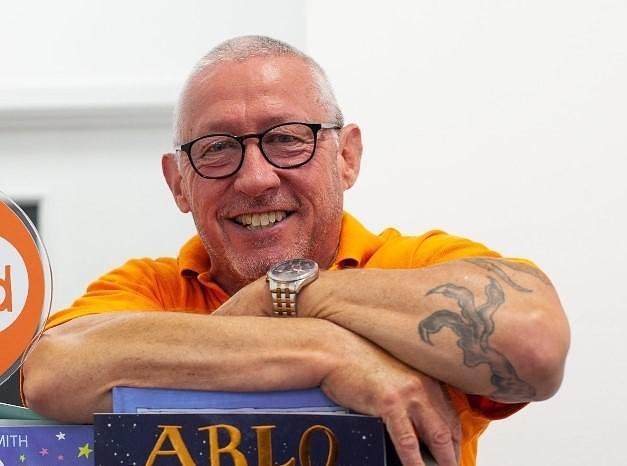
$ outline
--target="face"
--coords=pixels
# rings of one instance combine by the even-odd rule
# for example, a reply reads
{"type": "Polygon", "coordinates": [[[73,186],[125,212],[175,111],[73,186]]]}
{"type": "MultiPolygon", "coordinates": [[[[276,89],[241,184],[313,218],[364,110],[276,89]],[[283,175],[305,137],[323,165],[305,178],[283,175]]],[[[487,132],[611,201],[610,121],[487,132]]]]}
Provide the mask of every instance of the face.
{"type": "MultiPolygon", "coordinates": [[[[276,262],[289,258],[304,257],[316,260],[322,268],[328,267],[334,258],[339,240],[344,190],[352,186],[358,174],[361,151],[360,130],[354,125],[348,125],[339,132],[335,130],[323,130],[318,133],[318,144],[313,159],[303,166],[291,170],[272,167],[260,152],[257,139],[246,139],[243,165],[237,173],[225,179],[210,180],[197,176],[184,153],[178,165],[172,154],[166,154],[163,159],[164,173],[180,210],[192,213],[197,229],[210,258],[213,277],[227,291],[233,293],[246,284],[260,277],[276,262]]],[[[182,143],[209,133],[226,133],[237,135],[261,132],[276,124],[292,121],[318,123],[332,122],[328,113],[319,102],[308,67],[301,59],[294,57],[255,57],[242,62],[228,62],[214,66],[191,83],[181,110],[182,143]]]]}

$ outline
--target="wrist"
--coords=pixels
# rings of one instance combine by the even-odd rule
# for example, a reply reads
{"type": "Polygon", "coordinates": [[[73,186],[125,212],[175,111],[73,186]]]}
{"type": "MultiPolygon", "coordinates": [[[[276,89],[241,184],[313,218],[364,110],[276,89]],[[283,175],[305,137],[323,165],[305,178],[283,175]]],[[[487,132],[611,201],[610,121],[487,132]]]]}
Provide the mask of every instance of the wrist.
{"type": "Polygon", "coordinates": [[[322,271],[319,274],[318,279],[313,282],[302,290],[298,297],[298,312],[300,317],[319,318],[323,318],[326,314],[324,309],[328,309],[330,302],[337,298],[337,291],[331,287],[332,279],[338,278],[338,272],[322,271]]]}
{"type": "Polygon", "coordinates": [[[272,297],[268,285],[267,281],[265,276],[256,280],[250,285],[253,285],[255,290],[254,295],[258,298],[259,306],[262,315],[267,316],[273,316],[273,312],[272,297]]]}
{"type": "Polygon", "coordinates": [[[294,258],[282,261],[276,264],[269,269],[266,275],[266,279],[270,293],[272,304],[273,316],[280,317],[295,317],[299,316],[298,309],[299,296],[301,292],[318,278],[319,272],[319,266],[315,261],[304,258],[294,258]]]}

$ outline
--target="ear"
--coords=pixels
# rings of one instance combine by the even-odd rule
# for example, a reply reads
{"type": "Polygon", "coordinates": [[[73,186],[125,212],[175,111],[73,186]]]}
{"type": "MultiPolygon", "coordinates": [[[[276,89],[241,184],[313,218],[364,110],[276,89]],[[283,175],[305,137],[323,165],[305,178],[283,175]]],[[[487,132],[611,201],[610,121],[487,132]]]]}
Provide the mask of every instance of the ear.
{"type": "Polygon", "coordinates": [[[346,190],[352,187],[358,176],[360,168],[361,158],[363,147],[362,148],[361,132],[360,128],[354,124],[350,124],[343,127],[340,133],[340,140],[338,156],[338,162],[339,172],[343,185],[343,189],[346,190]]]}
{"type": "Polygon", "coordinates": [[[186,213],[190,211],[190,208],[188,200],[182,188],[182,177],[179,169],[177,157],[174,153],[167,153],[162,156],[162,170],[166,181],[173,195],[175,201],[180,211],[186,213]]]}

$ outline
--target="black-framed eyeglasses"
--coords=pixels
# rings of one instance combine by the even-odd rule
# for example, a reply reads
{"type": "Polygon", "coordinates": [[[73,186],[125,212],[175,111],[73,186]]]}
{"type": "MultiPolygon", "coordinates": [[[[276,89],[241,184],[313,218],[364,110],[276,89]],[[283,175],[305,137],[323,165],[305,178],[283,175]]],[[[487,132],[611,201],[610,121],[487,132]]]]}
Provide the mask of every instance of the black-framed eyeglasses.
{"type": "Polygon", "coordinates": [[[318,132],[323,129],[342,129],[334,123],[313,123],[287,122],[272,127],[261,133],[236,136],[229,134],[211,134],[200,137],[174,148],[186,153],[193,168],[201,177],[212,179],[226,178],[236,173],[242,166],[245,153],[244,140],[252,138],[259,139],[259,147],[266,160],[275,167],[288,169],[300,167],[311,160],[315,152],[317,141],[318,132]]]}

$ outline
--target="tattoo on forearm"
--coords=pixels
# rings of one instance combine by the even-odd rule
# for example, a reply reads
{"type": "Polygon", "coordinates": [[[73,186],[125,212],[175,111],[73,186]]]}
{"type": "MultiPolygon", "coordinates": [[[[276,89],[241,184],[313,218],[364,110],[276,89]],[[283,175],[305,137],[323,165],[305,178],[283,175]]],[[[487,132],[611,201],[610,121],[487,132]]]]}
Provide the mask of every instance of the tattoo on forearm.
{"type": "Polygon", "coordinates": [[[516,283],[502,267],[506,267],[513,270],[531,275],[547,285],[551,285],[551,283],[547,276],[540,270],[535,267],[525,264],[503,260],[484,258],[469,258],[464,260],[464,261],[475,265],[495,274],[506,283],[516,290],[523,292],[532,292],[533,290],[524,287],[516,283]]]}
{"type": "Polygon", "coordinates": [[[430,338],[432,334],[437,333],[445,327],[453,331],[459,338],[457,344],[463,351],[463,362],[468,367],[475,367],[481,364],[488,364],[491,374],[491,383],[497,388],[491,395],[496,399],[504,401],[514,401],[522,399],[532,399],[535,395],[535,389],[519,378],[514,367],[506,357],[491,346],[489,340],[494,331],[495,325],[492,316],[505,301],[505,296],[502,288],[494,278],[488,276],[489,284],[485,287],[486,303],[476,307],[473,293],[469,289],[449,283],[436,287],[429,291],[426,295],[439,294],[455,300],[460,309],[461,313],[446,309],[438,310],[419,323],[418,330],[421,339],[428,344],[433,345],[430,338]]]}
{"type": "Polygon", "coordinates": [[[465,261],[480,267],[486,270],[495,274],[503,281],[509,285],[516,290],[527,293],[531,293],[532,290],[524,287],[516,283],[500,266],[502,264],[492,260],[481,258],[472,258],[468,259],[465,259],[465,261]]]}

